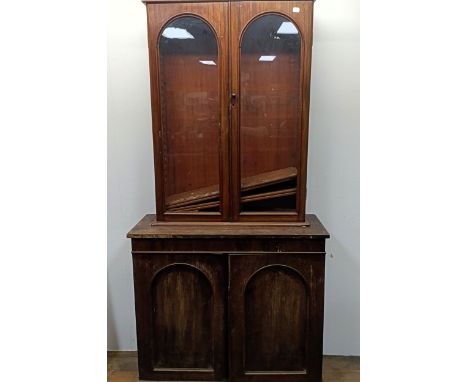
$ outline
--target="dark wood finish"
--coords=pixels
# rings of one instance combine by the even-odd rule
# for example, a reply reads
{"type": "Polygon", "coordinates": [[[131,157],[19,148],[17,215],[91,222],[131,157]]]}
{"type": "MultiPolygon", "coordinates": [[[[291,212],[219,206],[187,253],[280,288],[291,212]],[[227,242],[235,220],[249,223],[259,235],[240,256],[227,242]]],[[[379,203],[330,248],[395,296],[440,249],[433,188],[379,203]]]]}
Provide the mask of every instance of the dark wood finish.
{"type": "Polygon", "coordinates": [[[222,380],[226,374],[226,345],[225,341],[227,268],[226,259],[222,257],[202,254],[176,254],[166,253],[155,256],[149,253],[140,253],[133,256],[135,299],[140,378],[156,380],[222,380]]]}
{"type": "MultiPolygon", "coordinates": [[[[229,118],[227,108],[221,105],[228,105],[229,99],[228,76],[228,38],[229,34],[227,21],[229,6],[228,2],[220,2],[200,3],[193,2],[189,3],[155,4],[147,3],[148,27],[148,40],[149,48],[152,103],[152,114],[156,191],[156,209],[158,221],[185,221],[190,220],[213,221],[228,220],[230,212],[229,187],[229,174],[228,161],[229,149],[228,134],[229,118]],[[165,184],[166,171],[175,171],[173,165],[165,164],[165,152],[164,137],[166,137],[163,124],[163,115],[170,115],[176,118],[185,118],[177,115],[174,110],[162,113],[162,103],[160,62],[159,53],[159,39],[163,29],[170,22],[178,17],[187,15],[200,18],[212,28],[217,41],[218,59],[216,67],[218,68],[219,100],[220,128],[218,137],[212,135],[211,140],[219,141],[219,190],[221,202],[221,212],[198,213],[194,215],[179,213],[166,213],[166,203],[171,202],[170,195],[188,191],[182,183],[171,185],[168,190],[165,184]]],[[[190,174],[178,174],[172,179],[178,179],[177,182],[183,182],[184,178],[189,177],[188,183],[194,183],[197,189],[197,179],[203,179],[205,184],[214,179],[214,175],[206,176],[206,167],[190,168],[190,174]]],[[[171,76],[169,71],[166,77],[171,79],[172,89],[181,89],[173,92],[175,97],[185,89],[186,84],[178,81],[183,65],[173,65],[171,76]]],[[[182,143],[178,143],[178,152],[183,152],[185,147],[182,143]]],[[[192,77],[195,81],[192,87],[196,87],[196,72],[192,77]]],[[[171,66],[166,64],[165,68],[169,70],[171,66]]],[[[181,172],[185,167],[180,167],[181,172]]],[[[202,77],[206,80],[210,77],[202,77]]]]}
{"type": "Polygon", "coordinates": [[[306,239],[325,239],[330,237],[328,233],[318,218],[314,215],[307,215],[304,224],[297,226],[275,226],[276,223],[252,225],[229,223],[198,224],[182,223],[180,225],[162,224],[158,224],[154,225],[156,217],[154,214],[147,214],[127,235],[128,238],[135,239],[170,239],[178,238],[203,239],[227,238],[250,239],[254,238],[263,239],[285,238],[306,239]]]}
{"type": "MultiPolygon", "coordinates": [[[[241,171],[241,149],[240,112],[239,102],[233,105],[231,115],[231,173],[232,193],[231,202],[233,219],[246,222],[255,221],[304,221],[305,213],[306,179],[308,126],[309,87],[303,83],[310,80],[310,59],[312,40],[312,15],[313,3],[309,1],[296,1],[293,6],[301,8],[299,13],[292,12],[291,2],[283,1],[242,1],[231,3],[231,39],[230,43],[231,53],[231,92],[242,98],[240,83],[241,62],[240,49],[244,31],[251,22],[263,14],[279,14],[291,20],[298,29],[302,38],[301,51],[300,81],[302,85],[300,97],[302,101],[300,115],[301,124],[300,128],[301,134],[300,140],[299,167],[297,179],[296,212],[261,213],[241,212],[241,187],[240,180],[242,176],[241,171]]],[[[274,84],[280,81],[276,78],[274,84]]],[[[279,83],[283,87],[288,85],[279,83]]]]}
{"type": "Polygon", "coordinates": [[[324,254],[288,254],[254,255],[233,255],[229,257],[230,281],[229,303],[231,308],[230,313],[230,376],[233,381],[321,381],[324,266],[324,254]]]}
{"type": "MultiPolygon", "coordinates": [[[[214,58],[205,56],[201,53],[196,54],[174,55],[167,57],[160,57],[160,94],[164,166],[166,203],[169,207],[173,196],[189,193],[192,189],[207,188],[215,188],[219,197],[220,160],[219,155],[221,149],[218,143],[220,139],[219,102],[218,71],[218,67],[214,65],[196,65],[201,60],[214,58]],[[193,112],[187,113],[187,108],[193,112]]],[[[217,42],[214,34],[208,37],[217,42]]],[[[210,26],[205,26],[208,31],[210,26]]]]}
{"type": "Polygon", "coordinates": [[[157,220],[161,221],[178,222],[195,221],[204,222],[227,221],[254,222],[303,222],[305,217],[308,123],[312,34],[313,1],[211,1],[144,0],[148,12],[148,33],[152,103],[154,159],[155,167],[157,220]],[[278,15],[294,23],[301,36],[300,58],[286,53],[263,70],[263,66],[255,65],[258,53],[244,54],[243,65],[253,66],[255,73],[249,85],[253,96],[240,94],[240,47],[244,33],[252,22],[265,14],[278,15]],[[217,43],[217,63],[209,71],[202,65],[188,67],[184,57],[192,57],[189,62],[197,62],[203,55],[189,49],[184,55],[159,56],[159,39],[164,28],[179,17],[198,17],[211,27],[217,43]],[[278,192],[279,188],[259,190],[256,197],[245,193],[252,188],[247,184],[250,178],[257,179],[268,173],[280,172],[293,169],[295,174],[281,190],[296,188],[295,192],[278,192]],[[199,120],[193,112],[187,113],[186,97],[196,98],[197,92],[202,98],[204,89],[208,92],[208,100],[220,99],[209,104],[201,103],[199,120]],[[262,110],[268,113],[275,126],[269,133],[258,135],[262,130],[257,119],[262,110]],[[240,107],[247,102],[256,107],[243,116],[245,135],[240,139],[240,107]],[[273,87],[276,91],[261,101],[261,95],[273,87]],[[165,124],[172,126],[170,132],[164,128],[165,124]],[[300,10],[293,12],[292,5],[300,10]],[[248,125],[253,127],[251,136],[248,125]],[[241,174],[241,159],[244,167],[241,174]],[[219,93],[213,91],[219,86],[219,93]],[[219,113],[219,131],[217,126],[219,113]]]}
{"type": "Polygon", "coordinates": [[[127,235],[132,241],[140,378],[152,380],[213,380],[318,381],[321,360],[323,308],[323,284],[325,256],[325,240],[330,236],[315,215],[306,215],[307,226],[283,226],[223,222],[200,224],[187,223],[181,224],[155,223],[155,215],[146,215],[127,235]],[[227,309],[230,317],[227,322],[227,309]]]}
{"type": "Polygon", "coordinates": [[[321,381],[325,242],[329,235],[315,215],[305,215],[306,179],[313,1],[218,1],[142,0],[147,5],[157,215],[146,215],[127,235],[132,241],[132,249],[140,379],[146,380],[177,381],[321,381]]]}
{"type": "Polygon", "coordinates": [[[182,193],[172,195],[167,198],[167,206],[170,208],[174,208],[183,207],[189,205],[206,201],[215,198],[219,198],[219,189],[218,185],[215,185],[193,190],[182,193]]]}
{"type": "MultiPolygon", "coordinates": [[[[292,188],[290,189],[280,190],[261,193],[245,196],[241,196],[241,202],[246,203],[258,201],[268,200],[270,199],[281,198],[285,196],[296,195],[296,188],[292,188]]],[[[171,211],[196,211],[214,208],[218,208],[220,204],[219,201],[211,201],[213,202],[208,202],[188,205],[179,207],[172,208],[171,211]]]]}
{"type": "Polygon", "coordinates": [[[279,183],[286,181],[295,179],[297,175],[297,169],[293,167],[289,167],[281,169],[267,172],[254,175],[247,177],[241,179],[241,192],[279,183]]]}
{"type": "Polygon", "coordinates": [[[220,204],[219,200],[214,200],[216,201],[212,201],[200,203],[186,205],[184,206],[171,208],[170,211],[177,212],[184,211],[188,211],[188,212],[192,211],[196,211],[210,209],[215,209],[219,208],[220,204]]]}
{"type": "MultiPolygon", "coordinates": [[[[170,211],[186,211],[202,209],[206,208],[219,207],[219,187],[214,185],[193,190],[171,195],[166,198],[167,206],[170,211]]],[[[297,175],[297,169],[292,167],[271,171],[243,178],[241,182],[241,192],[249,191],[264,187],[281,183],[286,181],[295,180],[297,175]]],[[[263,200],[261,194],[251,195],[244,198],[244,202],[251,200],[263,200]],[[257,198],[252,197],[257,196],[257,198]]],[[[270,199],[270,196],[265,197],[270,199]]]]}

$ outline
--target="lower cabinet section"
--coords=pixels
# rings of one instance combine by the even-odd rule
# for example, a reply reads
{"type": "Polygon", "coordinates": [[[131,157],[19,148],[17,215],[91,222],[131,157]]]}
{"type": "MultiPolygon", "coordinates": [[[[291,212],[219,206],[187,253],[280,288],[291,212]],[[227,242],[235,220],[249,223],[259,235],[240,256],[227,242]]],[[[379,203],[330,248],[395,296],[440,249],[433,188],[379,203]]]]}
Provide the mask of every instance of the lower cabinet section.
{"type": "Polygon", "coordinates": [[[267,253],[251,254],[151,253],[140,252],[133,255],[135,295],[140,380],[215,381],[321,381],[324,265],[324,253],[267,253]]]}

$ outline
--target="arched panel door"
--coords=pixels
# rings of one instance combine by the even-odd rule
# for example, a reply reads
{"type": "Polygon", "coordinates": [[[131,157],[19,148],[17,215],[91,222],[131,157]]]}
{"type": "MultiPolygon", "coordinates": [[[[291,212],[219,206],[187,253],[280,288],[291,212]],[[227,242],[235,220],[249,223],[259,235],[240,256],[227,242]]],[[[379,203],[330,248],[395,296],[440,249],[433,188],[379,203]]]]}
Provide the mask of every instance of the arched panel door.
{"type": "Polygon", "coordinates": [[[229,260],[230,280],[230,375],[232,380],[240,382],[259,382],[273,379],[280,382],[321,382],[323,314],[323,292],[324,270],[323,255],[302,254],[294,253],[278,254],[240,255],[231,255],[229,260]]]}
{"type": "Polygon", "coordinates": [[[190,254],[159,254],[141,252],[133,256],[136,313],[140,380],[174,380],[219,381],[225,379],[227,366],[226,353],[226,306],[227,270],[226,258],[218,255],[190,254]]]}
{"type": "Polygon", "coordinates": [[[310,75],[311,33],[308,17],[312,17],[312,2],[240,2],[233,4],[232,19],[234,25],[232,39],[233,93],[239,98],[233,109],[233,161],[233,170],[236,195],[234,203],[234,210],[241,220],[258,220],[258,216],[274,216],[274,220],[304,220],[305,175],[308,121],[308,80],[310,75]]]}
{"type": "Polygon", "coordinates": [[[281,265],[274,265],[262,268],[248,279],[244,294],[245,302],[245,367],[247,372],[270,371],[304,371],[306,367],[306,332],[308,297],[307,287],[301,275],[292,268],[281,265]]]}
{"type": "Polygon", "coordinates": [[[176,264],[163,268],[154,278],[151,288],[154,333],[156,333],[153,357],[153,366],[155,370],[163,370],[167,368],[184,368],[213,369],[214,350],[212,346],[213,342],[213,325],[212,321],[213,295],[211,284],[204,274],[198,268],[185,264],[176,264]]]}
{"type": "Polygon", "coordinates": [[[228,126],[227,93],[227,33],[226,28],[227,4],[219,3],[206,4],[184,3],[180,4],[158,4],[157,11],[148,3],[148,14],[154,27],[149,30],[152,85],[153,132],[155,147],[155,157],[157,192],[157,211],[159,220],[184,220],[189,215],[200,220],[226,220],[228,205],[225,201],[229,182],[227,169],[227,130],[228,126]]]}

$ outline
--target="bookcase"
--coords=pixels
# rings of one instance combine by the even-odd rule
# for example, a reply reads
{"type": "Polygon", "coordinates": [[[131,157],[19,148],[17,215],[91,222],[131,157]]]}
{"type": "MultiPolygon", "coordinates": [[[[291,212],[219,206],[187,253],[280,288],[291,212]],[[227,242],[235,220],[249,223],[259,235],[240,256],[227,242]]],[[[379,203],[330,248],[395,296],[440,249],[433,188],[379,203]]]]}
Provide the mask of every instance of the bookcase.
{"type": "Polygon", "coordinates": [[[146,215],[128,234],[132,245],[139,370],[140,380],[181,381],[285,382],[321,382],[325,256],[325,243],[329,234],[315,215],[305,213],[313,1],[171,1],[147,0],[148,32],[156,193],[156,213],[146,215]]]}

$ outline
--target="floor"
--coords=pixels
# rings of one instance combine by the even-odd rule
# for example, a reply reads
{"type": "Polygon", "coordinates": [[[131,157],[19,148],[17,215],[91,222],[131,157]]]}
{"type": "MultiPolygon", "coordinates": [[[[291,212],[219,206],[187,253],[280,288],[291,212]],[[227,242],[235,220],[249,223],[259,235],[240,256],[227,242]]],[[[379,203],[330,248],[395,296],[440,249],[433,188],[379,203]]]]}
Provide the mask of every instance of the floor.
{"type": "MultiPolygon", "coordinates": [[[[323,382],[359,382],[360,374],[360,358],[358,357],[325,356],[323,362],[323,382]]],[[[108,363],[107,368],[108,382],[138,382],[137,361],[137,352],[108,352],[108,363]]]]}

